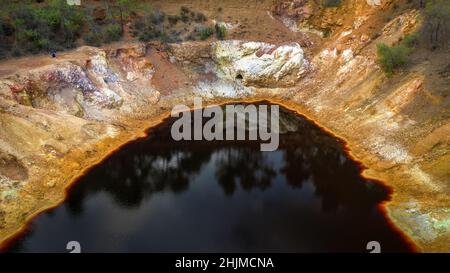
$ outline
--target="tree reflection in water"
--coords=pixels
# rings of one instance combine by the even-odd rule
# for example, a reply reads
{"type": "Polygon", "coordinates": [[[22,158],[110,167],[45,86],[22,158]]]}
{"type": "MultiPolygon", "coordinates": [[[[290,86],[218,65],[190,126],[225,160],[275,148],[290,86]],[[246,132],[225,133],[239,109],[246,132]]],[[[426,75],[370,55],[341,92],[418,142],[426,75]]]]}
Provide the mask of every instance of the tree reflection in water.
{"type": "MultiPolygon", "coordinates": [[[[118,219],[130,219],[127,215],[147,211],[153,207],[157,207],[145,224],[146,228],[154,231],[137,231],[130,233],[119,229],[112,234],[124,234],[127,247],[116,247],[113,251],[275,251],[365,251],[364,239],[385,238],[384,248],[390,250],[410,250],[405,242],[388,226],[376,206],[389,198],[389,191],[378,183],[361,178],[359,166],[347,158],[341,142],[330,136],[306,120],[280,107],[281,128],[280,145],[278,152],[260,152],[260,143],[255,141],[219,142],[194,141],[188,142],[174,142],[169,134],[172,119],[151,130],[148,139],[136,141],[124,147],[87,173],[71,190],[65,205],[55,210],[54,214],[39,218],[31,228],[31,232],[16,244],[12,251],[26,251],[32,249],[42,249],[42,242],[50,239],[45,230],[60,226],[69,234],[77,234],[88,240],[101,240],[105,235],[96,233],[101,219],[108,210],[113,210],[118,219]],[[104,205],[99,193],[111,198],[114,204],[104,205]],[[226,200],[219,196],[212,185],[219,185],[226,200]],[[79,224],[86,220],[93,230],[79,224]],[[67,227],[66,222],[76,223],[74,227],[67,227]],[[101,212],[99,207],[106,207],[106,211],[101,212]],[[97,200],[93,206],[89,200],[97,200]],[[85,235],[79,235],[82,228],[85,235]],[[165,207],[172,203],[175,207],[165,207]],[[111,209],[112,205],[120,207],[111,209]],[[334,234],[338,230],[342,233],[334,234]]],[[[89,242],[92,251],[101,250],[100,243],[89,242]]],[[[61,240],[67,239],[61,235],[61,240]]]]}

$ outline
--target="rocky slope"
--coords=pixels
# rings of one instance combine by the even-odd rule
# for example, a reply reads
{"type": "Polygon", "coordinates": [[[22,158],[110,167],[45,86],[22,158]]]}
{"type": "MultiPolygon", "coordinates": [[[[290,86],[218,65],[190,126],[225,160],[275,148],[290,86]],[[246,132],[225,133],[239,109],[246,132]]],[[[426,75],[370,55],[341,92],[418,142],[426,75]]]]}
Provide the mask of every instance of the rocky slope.
{"type": "MultiPolygon", "coordinates": [[[[282,104],[307,116],[331,132],[347,141],[350,154],[367,167],[363,175],[385,181],[394,191],[392,201],[385,205],[391,221],[410,237],[421,251],[450,252],[450,146],[448,48],[416,55],[412,66],[390,79],[383,75],[376,63],[375,45],[379,42],[394,43],[420,26],[420,13],[414,9],[406,9],[392,18],[380,19],[380,13],[392,8],[392,1],[344,1],[343,7],[324,10],[319,10],[314,1],[294,0],[272,6],[270,1],[234,1],[221,5],[225,14],[246,16],[252,8],[261,6],[260,23],[279,30],[282,35],[276,38],[252,32],[242,35],[239,28],[230,31],[229,36],[233,40],[210,42],[194,42],[170,45],[166,48],[158,44],[120,44],[101,49],[85,47],[58,57],[57,61],[42,57],[6,61],[0,65],[0,228],[0,240],[5,241],[23,227],[25,222],[44,209],[57,205],[64,198],[65,190],[75,178],[116,148],[130,140],[143,135],[144,130],[159,122],[178,103],[191,104],[194,96],[201,96],[210,104],[237,100],[248,101],[265,99],[282,104]]],[[[208,7],[203,1],[183,1],[209,12],[218,5],[213,0],[208,7]]],[[[246,22],[243,16],[236,22],[245,28],[246,22]]]]}

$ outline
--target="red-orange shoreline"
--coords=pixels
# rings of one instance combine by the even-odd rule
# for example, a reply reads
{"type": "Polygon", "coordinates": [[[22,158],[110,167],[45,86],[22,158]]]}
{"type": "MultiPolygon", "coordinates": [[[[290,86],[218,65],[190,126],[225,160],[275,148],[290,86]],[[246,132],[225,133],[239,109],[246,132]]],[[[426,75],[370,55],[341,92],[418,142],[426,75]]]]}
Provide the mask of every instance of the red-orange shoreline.
{"type": "MultiPolygon", "coordinates": [[[[303,117],[328,134],[340,141],[343,145],[344,151],[353,162],[358,165],[359,170],[359,174],[362,178],[370,180],[384,187],[388,190],[388,197],[389,199],[378,204],[377,208],[383,216],[387,224],[394,232],[398,234],[411,250],[413,252],[420,252],[419,247],[414,243],[412,239],[408,236],[399,228],[395,224],[390,218],[386,208],[387,204],[392,200],[393,188],[383,181],[368,177],[363,174],[364,170],[368,169],[364,164],[355,157],[351,151],[348,141],[343,137],[338,135],[327,128],[319,124],[311,118],[293,107],[288,105],[284,102],[273,98],[256,98],[254,99],[240,99],[242,100],[231,99],[225,100],[218,103],[209,103],[202,105],[201,109],[217,105],[221,106],[232,103],[261,103],[266,102],[284,107],[286,109],[293,112],[298,115],[303,117]]],[[[82,169],[79,174],[73,177],[64,189],[64,198],[56,204],[43,209],[28,217],[21,227],[12,234],[0,242],[0,253],[8,250],[14,243],[25,235],[32,221],[44,213],[52,210],[58,207],[66,201],[71,189],[75,186],[77,182],[91,170],[103,162],[112,155],[130,143],[138,140],[147,138],[150,134],[151,129],[165,122],[170,116],[170,112],[166,112],[153,119],[154,123],[108,152],[98,160],[89,166],[82,169]]],[[[190,107],[190,111],[197,110],[195,107],[190,107]]]]}

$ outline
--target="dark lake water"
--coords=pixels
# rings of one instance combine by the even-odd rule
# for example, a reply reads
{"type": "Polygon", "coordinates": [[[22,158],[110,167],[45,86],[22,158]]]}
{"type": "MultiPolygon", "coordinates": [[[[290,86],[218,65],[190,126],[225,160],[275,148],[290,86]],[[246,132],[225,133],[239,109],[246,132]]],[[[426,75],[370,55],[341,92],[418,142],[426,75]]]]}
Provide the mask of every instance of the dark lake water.
{"type": "Polygon", "coordinates": [[[153,130],[148,138],[130,143],[91,170],[73,186],[66,202],[55,209],[39,216],[30,225],[27,232],[15,241],[9,250],[13,252],[68,252],[65,245],[70,241],[79,241],[83,252],[336,252],[345,251],[368,252],[365,245],[370,241],[379,241],[382,251],[407,251],[411,250],[400,234],[391,228],[378,207],[381,202],[389,199],[389,190],[377,182],[364,179],[360,176],[360,167],[346,156],[342,143],[299,116],[280,108],[282,134],[280,138],[280,148],[274,152],[260,152],[259,142],[237,142],[172,141],[170,135],[171,119],[153,130]]]}

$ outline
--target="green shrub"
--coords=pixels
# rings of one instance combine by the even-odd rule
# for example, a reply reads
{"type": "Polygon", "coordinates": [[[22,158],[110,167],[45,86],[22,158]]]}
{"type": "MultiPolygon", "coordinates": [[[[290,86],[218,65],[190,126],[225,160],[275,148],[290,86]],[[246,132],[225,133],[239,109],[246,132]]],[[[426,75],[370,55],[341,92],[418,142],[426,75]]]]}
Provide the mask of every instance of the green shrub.
{"type": "Polygon", "coordinates": [[[158,37],[162,44],[172,43],[178,41],[177,37],[174,33],[170,34],[164,31],[160,33],[159,37],[158,37]]]}
{"type": "Polygon", "coordinates": [[[408,56],[411,52],[412,48],[407,46],[404,42],[397,45],[391,47],[382,43],[377,45],[378,63],[387,76],[391,76],[396,69],[406,64],[408,56]]]}
{"type": "Polygon", "coordinates": [[[225,26],[222,24],[216,24],[215,27],[216,35],[219,40],[221,40],[225,38],[227,30],[225,26]]]}
{"type": "Polygon", "coordinates": [[[446,0],[426,0],[425,14],[425,18],[423,26],[422,35],[422,39],[428,47],[430,47],[433,49],[444,46],[450,42],[450,1],[446,0]]]}
{"type": "Polygon", "coordinates": [[[200,29],[199,34],[201,40],[205,40],[212,36],[214,32],[214,29],[211,27],[208,27],[200,29]]]}
{"type": "Polygon", "coordinates": [[[199,38],[198,37],[197,33],[193,32],[192,32],[188,34],[185,39],[189,41],[195,41],[199,38]]]}
{"type": "Polygon", "coordinates": [[[180,19],[181,18],[177,15],[169,15],[168,18],[169,24],[172,26],[176,25],[180,19]]]}
{"type": "Polygon", "coordinates": [[[214,34],[214,28],[210,27],[198,27],[196,28],[186,36],[186,40],[192,40],[190,41],[201,40],[206,40],[214,34]]]}
{"type": "Polygon", "coordinates": [[[123,35],[125,23],[131,19],[132,24],[130,32],[133,36],[142,41],[147,41],[159,39],[165,42],[180,41],[182,32],[188,31],[187,27],[179,33],[170,32],[170,28],[165,30],[164,21],[172,26],[176,25],[180,20],[187,24],[193,22],[199,27],[190,34],[189,38],[206,40],[215,33],[219,39],[223,39],[226,34],[225,26],[208,27],[204,24],[208,19],[202,12],[195,12],[184,6],[180,8],[179,14],[168,16],[143,1],[133,0],[114,0],[104,1],[108,15],[98,22],[94,18],[94,8],[89,5],[82,8],[77,6],[69,6],[66,0],[7,0],[0,9],[0,56],[17,56],[29,53],[47,52],[51,50],[57,51],[75,47],[82,37],[85,44],[96,46],[106,43],[120,40],[123,35]]]}
{"type": "Polygon", "coordinates": [[[195,17],[195,21],[198,23],[206,22],[207,21],[207,17],[202,13],[201,14],[200,12],[196,14],[195,17]]]}
{"type": "Polygon", "coordinates": [[[180,13],[182,14],[186,14],[190,13],[190,9],[184,6],[183,5],[180,9],[180,13]]]}
{"type": "Polygon", "coordinates": [[[140,41],[147,42],[158,38],[161,36],[161,32],[157,30],[151,29],[147,29],[142,32],[138,34],[138,38],[140,41]]]}
{"type": "Polygon", "coordinates": [[[404,37],[400,43],[407,47],[411,49],[414,49],[418,44],[418,37],[416,33],[412,33],[414,34],[409,34],[404,37]]]}
{"type": "Polygon", "coordinates": [[[80,37],[82,28],[84,24],[84,15],[80,10],[74,7],[67,5],[66,1],[62,0],[51,0],[47,6],[37,6],[27,3],[20,3],[12,4],[8,15],[11,20],[14,33],[14,47],[22,47],[26,52],[36,53],[43,50],[47,50],[51,47],[56,48],[71,48],[75,46],[76,40],[80,37]]]}
{"type": "Polygon", "coordinates": [[[137,37],[140,41],[144,41],[146,42],[151,40],[160,38],[162,36],[163,32],[162,24],[161,24],[164,19],[162,13],[155,14],[155,12],[151,12],[146,14],[146,15],[135,20],[132,26],[132,32],[133,36],[137,37]]]}
{"type": "Polygon", "coordinates": [[[13,48],[12,52],[12,56],[15,57],[19,57],[23,55],[23,52],[18,48],[13,48]]]}
{"type": "Polygon", "coordinates": [[[156,25],[163,23],[165,19],[165,14],[162,12],[158,10],[157,10],[148,14],[149,19],[151,22],[152,23],[156,25]]]}
{"type": "Polygon", "coordinates": [[[111,24],[107,26],[105,32],[105,42],[111,42],[120,40],[122,36],[122,32],[120,24],[111,24]]]}

